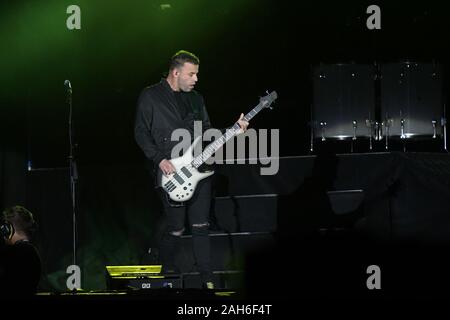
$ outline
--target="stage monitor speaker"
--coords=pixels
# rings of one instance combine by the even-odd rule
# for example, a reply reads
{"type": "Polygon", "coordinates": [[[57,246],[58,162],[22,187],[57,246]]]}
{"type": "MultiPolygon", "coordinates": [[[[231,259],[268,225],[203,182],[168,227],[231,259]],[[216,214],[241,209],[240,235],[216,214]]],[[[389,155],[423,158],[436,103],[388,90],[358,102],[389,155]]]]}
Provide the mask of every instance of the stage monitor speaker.
{"type": "Polygon", "coordinates": [[[161,265],[138,265],[134,266],[106,266],[107,280],[107,288],[110,290],[136,290],[145,289],[176,288],[182,288],[183,284],[183,280],[181,274],[173,274],[169,275],[161,274],[161,265]]]}

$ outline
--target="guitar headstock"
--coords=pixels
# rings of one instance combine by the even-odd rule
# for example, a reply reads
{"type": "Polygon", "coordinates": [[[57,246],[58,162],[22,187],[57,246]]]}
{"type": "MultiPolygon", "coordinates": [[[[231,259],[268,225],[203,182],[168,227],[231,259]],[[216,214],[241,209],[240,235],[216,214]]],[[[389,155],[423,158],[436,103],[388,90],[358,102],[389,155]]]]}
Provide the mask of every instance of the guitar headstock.
{"type": "Polygon", "coordinates": [[[260,98],[260,103],[264,109],[265,108],[273,109],[272,103],[278,98],[276,91],[272,91],[271,93],[268,93],[268,91],[266,91],[267,95],[263,97],[260,98]]]}

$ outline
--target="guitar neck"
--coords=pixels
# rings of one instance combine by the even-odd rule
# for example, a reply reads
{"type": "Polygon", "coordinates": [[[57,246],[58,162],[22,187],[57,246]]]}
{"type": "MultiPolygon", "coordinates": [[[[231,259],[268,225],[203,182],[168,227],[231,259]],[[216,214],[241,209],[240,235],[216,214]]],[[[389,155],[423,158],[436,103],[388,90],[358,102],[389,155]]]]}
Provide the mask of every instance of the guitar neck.
{"type": "MultiPolygon", "coordinates": [[[[197,168],[203,164],[207,160],[229,140],[234,137],[236,133],[240,128],[240,127],[237,121],[232,127],[227,129],[225,133],[219,138],[209,144],[199,156],[195,157],[193,161],[192,160],[192,165],[197,168]]],[[[242,120],[249,121],[257,114],[263,109],[263,103],[260,103],[242,118],[244,119],[242,120]]]]}

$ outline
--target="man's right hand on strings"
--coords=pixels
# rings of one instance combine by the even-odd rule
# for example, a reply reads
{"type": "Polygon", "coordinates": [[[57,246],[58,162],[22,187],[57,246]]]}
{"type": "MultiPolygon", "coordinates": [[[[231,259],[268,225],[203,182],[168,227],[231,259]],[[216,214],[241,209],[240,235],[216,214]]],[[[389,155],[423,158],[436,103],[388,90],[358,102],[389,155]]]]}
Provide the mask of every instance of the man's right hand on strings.
{"type": "Polygon", "coordinates": [[[173,165],[169,160],[165,159],[164,159],[159,163],[159,167],[163,173],[163,174],[167,176],[168,175],[176,171],[175,167],[173,165]]]}

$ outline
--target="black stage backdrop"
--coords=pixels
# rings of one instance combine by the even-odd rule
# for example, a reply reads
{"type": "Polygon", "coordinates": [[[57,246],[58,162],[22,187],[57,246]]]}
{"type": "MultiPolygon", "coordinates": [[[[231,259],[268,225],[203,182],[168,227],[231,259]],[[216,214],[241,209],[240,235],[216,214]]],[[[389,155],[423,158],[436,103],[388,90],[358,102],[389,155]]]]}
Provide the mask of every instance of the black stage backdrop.
{"type": "MultiPolygon", "coordinates": [[[[423,3],[377,1],[382,13],[382,30],[367,30],[366,25],[368,1],[244,1],[172,0],[168,9],[158,1],[77,1],[82,17],[80,30],[66,29],[67,8],[73,1],[20,1],[0,4],[0,33],[3,44],[0,54],[0,205],[25,204],[31,208],[40,224],[39,237],[45,272],[42,290],[65,290],[65,267],[71,263],[72,223],[68,174],[68,109],[63,82],[68,79],[72,82],[76,153],[79,169],[78,259],[84,271],[83,286],[88,289],[104,289],[104,265],[109,264],[138,264],[152,242],[152,232],[159,217],[159,207],[143,166],[142,154],[134,142],[133,127],[136,100],[143,87],[158,81],[167,68],[168,57],[181,48],[197,53],[201,61],[198,89],[204,96],[213,124],[220,128],[233,124],[240,113],[250,110],[267,90],[276,90],[279,96],[275,110],[261,113],[250,123],[254,129],[280,128],[280,156],[286,157],[309,154],[309,122],[311,118],[312,88],[311,70],[314,64],[346,62],[366,63],[410,60],[442,62],[447,72],[449,47],[445,34],[447,17],[442,5],[431,1],[423,3]]],[[[407,154],[396,153],[342,156],[336,178],[336,189],[361,188],[365,193],[365,212],[370,231],[375,237],[427,241],[447,240],[447,219],[444,213],[448,204],[447,156],[407,154]]],[[[253,165],[220,167],[230,184],[224,194],[294,194],[313,165],[313,158],[285,158],[281,161],[279,175],[261,178],[253,165]]],[[[278,214],[281,231],[286,213],[296,203],[283,199],[278,214]]]]}

